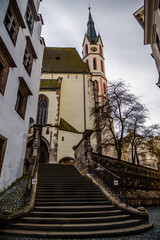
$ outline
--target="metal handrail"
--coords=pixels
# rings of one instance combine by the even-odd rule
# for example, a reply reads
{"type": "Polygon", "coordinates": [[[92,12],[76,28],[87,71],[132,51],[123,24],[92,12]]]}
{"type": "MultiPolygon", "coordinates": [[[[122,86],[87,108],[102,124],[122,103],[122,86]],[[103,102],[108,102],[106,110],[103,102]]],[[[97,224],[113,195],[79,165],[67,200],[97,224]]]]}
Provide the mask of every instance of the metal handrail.
{"type": "Polygon", "coordinates": [[[107,172],[112,175],[117,179],[121,179],[122,178],[117,175],[113,173],[104,167],[100,164],[95,162],[95,161],[91,159],[90,161],[94,162],[93,163],[101,168],[107,172]]]}

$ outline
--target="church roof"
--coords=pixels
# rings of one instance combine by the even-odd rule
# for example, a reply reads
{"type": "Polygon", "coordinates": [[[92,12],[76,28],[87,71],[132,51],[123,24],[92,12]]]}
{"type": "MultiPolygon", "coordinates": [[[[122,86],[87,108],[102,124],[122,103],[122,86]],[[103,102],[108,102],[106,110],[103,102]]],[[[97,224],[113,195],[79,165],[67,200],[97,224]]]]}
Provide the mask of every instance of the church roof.
{"type": "Polygon", "coordinates": [[[79,133],[77,129],[76,129],[72,126],[66,121],[62,118],[60,118],[60,124],[59,129],[65,131],[74,132],[75,133],[79,133]]]}
{"type": "Polygon", "coordinates": [[[92,43],[96,43],[98,38],[96,32],[94,25],[94,20],[93,22],[92,16],[90,11],[90,7],[89,9],[89,16],[87,26],[87,35],[89,39],[90,42],[92,43]]]}
{"type": "Polygon", "coordinates": [[[42,69],[42,73],[81,73],[83,72],[88,73],[87,64],[86,65],[80,57],[76,49],[74,48],[64,48],[50,47],[46,47],[44,51],[43,64],[42,69]]]}

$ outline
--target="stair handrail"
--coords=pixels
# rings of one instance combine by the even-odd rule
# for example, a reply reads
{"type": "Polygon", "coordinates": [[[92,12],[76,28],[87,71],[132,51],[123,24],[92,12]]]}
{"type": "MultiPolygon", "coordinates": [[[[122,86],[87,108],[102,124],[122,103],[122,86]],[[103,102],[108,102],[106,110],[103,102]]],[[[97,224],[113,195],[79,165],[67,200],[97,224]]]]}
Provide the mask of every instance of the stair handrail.
{"type": "Polygon", "coordinates": [[[126,195],[126,189],[124,185],[122,183],[122,178],[109,170],[101,165],[101,164],[96,162],[92,159],[89,159],[89,173],[91,173],[94,175],[98,182],[103,183],[105,187],[107,187],[108,190],[114,197],[116,199],[120,202],[122,202],[126,204],[128,207],[128,203],[126,195]],[[98,166],[100,169],[95,168],[94,165],[98,166]],[[110,177],[107,176],[108,173],[110,177]],[[105,175],[104,173],[105,171],[105,175]]]}
{"type": "Polygon", "coordinates": [[[92,162],[96,165],[104,170],[115,177],[115,178],[120,180],[122,178],[120,176],[116,175],[116,174],[111,172],[111,171],[104,167],[100,164],[95,162],[95,161],[91,159],[90,161],[92,162]]]}

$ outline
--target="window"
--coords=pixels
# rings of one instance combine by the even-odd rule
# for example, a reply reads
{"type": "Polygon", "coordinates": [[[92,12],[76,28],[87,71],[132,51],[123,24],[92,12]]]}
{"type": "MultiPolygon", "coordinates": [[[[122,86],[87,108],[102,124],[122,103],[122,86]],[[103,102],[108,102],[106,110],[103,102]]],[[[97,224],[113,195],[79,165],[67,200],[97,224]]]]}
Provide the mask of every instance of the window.
{"type": "Polygon", "coordinates": [[[94,82],[94,86],[95,92],[94,90],[95,94],[95,101],[98,101],[98,94],[99,88],[98,81],[96,79],[94,82]]]}
{"type": "Polygon", "coordinates": [[[40,95],[39,96],[38,107],[37,120],[37,124],[40,124],[45,125],[47,122],[48,108],[48,104],[49,100],[48,102],[48,97],[42,94],[40,95]]]}
{"type": "Polygon", "coordinates": [[[4,94],[6,85],[8,77],[8,75],[10,67],[16,67],[16,65],[10,54],[3,41],[1,37],[0,38],[0,92],[3,96],[4,94]]]}
{"type": "Polygon", "coordinates": [[[101,70],[104,74],[104,67],[102,59],[101,62],[101,70]]]}
{"type": "Polygon", "coordinates": [[[27,42],[25,51],[23,61],[24,66],[29,75],[31,75],[32,66],[33,62],[33,59],[37,59],[37,56],[34,49],[30,39],[28,36],[26,38],[27,42]]]}
{"type": "Polygon", "coordinates": [[[29,95],[33,95],[32,94],[30,90],[22,77],[19,77],[19,81],[20,81],[19,87],[17,95],[16,106],[15,104],[15,109],[18,113],[24,120],[25,117],[26,107],[27,103],[27,99],[29,95]]]}
{"type": "Polygon", "coordinates": [[[12,0],[14,1],[10,1],[10,3],[8,7],[4,21],[4,24],[8,33],[9,34],[12,41],[15,46],[17,38],[18,35],[19,27],[25,28],[25,23],[24,25],[23,19],[19,10],[16,0],[12,0]]]}
{"type": "Polygon", "coordinates": [[[102,57],[102,47],[103,46],[99,45],[100,54],[102,57]]]}
{"type": "Polygon", "coordinates": [[[160,52],[160,40],[158,34],[156,36],[156,43],[159,50],[160,52]]]}
{"type": "Polygon", "coordinates": [[[39,20],[35,7],[33,0],[29,0],[27,6],[25,16],[26,22],[30,32],[31,33],[33,32],[34,22],[34,21],[38,21],[39,20]]]}
{"type": "Polygon", "coordinates": [[[3,136],[0,134],[0,175],[1,173],[1,172],[3,164],[5,152],[7,141],[7,139],[3,136]]]}
{"type": "Polygon", "coordinates": [[[103,93],[106,94],[106,85],[107,84],[103,83],[103,93]]]}
{"type": "Polygon", "coordinates": [[[85,48],[85,55],[89,54],[88,53],[88,45],[86,43],[85,48]]]}
{"type": "Polygon", "coordinates": [[[96,70],[97,68],[97,62],[96,58],[93,58],[93,69],[96,70]]]}

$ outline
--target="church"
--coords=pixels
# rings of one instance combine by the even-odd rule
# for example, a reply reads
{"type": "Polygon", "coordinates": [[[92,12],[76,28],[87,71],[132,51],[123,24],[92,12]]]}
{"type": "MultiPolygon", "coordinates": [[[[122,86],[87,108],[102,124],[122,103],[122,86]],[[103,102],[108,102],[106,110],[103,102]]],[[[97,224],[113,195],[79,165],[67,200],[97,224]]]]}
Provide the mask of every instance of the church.
{"type": "MultiPolygon", "coordinates": [[[[39,129],[40,133],[39,145],[40,149],[39,156],[39,161],[49,163],[70,163],[74,162],[74,152],[73,148],[80,142],[83,136],[84,132],[88,131],[93,132],[93,117],[91,113],[96,104],[104,104],[107,93],[107,80],[105,74],[103,47],[101,36],[96,34],[96,32],[90,9],[89,7],[89,15],[87,25],[87,31],[84,37],[83,43],[82,60],[75,48],[68,48],[46,47],[44,51],[40,87],[36,127],[39,129]]],[[[30,130],[26,155],[26,159],[30,159],[32,152],[32,147],[34,139],[34,129],[30,130]]],[[[96,137],[92,137],[92,147],[96,152],[97,145],[97,141],[96,137]]]]}

